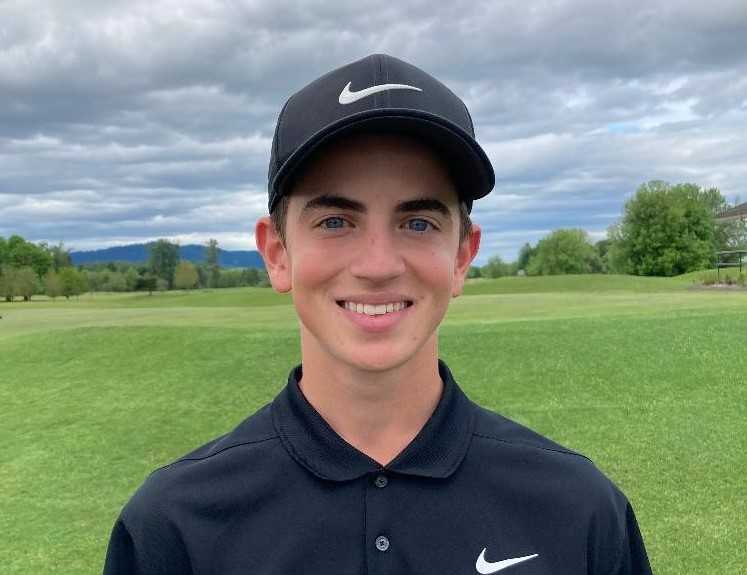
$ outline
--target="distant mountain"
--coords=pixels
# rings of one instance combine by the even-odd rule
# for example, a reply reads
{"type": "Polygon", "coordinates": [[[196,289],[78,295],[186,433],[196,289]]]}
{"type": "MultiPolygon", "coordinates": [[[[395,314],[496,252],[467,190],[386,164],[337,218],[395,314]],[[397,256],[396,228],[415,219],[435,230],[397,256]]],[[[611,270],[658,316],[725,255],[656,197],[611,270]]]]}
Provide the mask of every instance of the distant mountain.
{"type": "MultiPolygon", "coordinates": [[[[131,244],[90,251],[75,251],[70,253],[73,265],[113,262],[126,262],[136,264],[146,263],[149,258],[148,244],[131,244]]],[[[226,268],[237,267],[245,267],[264,268],[264,264],[259,252],[251,250],[240,250],[232,251],[219,249],[219,265],[226,268]]],[[[196,263],[204,263],[205,246],[191,244],[180,246],[180,259],[196,263]]]]}

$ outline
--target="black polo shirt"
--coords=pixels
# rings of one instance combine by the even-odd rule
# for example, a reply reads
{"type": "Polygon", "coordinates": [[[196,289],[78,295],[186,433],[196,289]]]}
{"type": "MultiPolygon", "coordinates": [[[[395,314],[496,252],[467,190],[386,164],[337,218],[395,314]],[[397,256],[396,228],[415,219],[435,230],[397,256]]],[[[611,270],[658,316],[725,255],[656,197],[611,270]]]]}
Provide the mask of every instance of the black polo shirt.
{"type": "Polygon", "coordinates": [[[506,572],[512,575],[598,575],[647,574],[651,572],[634,514],[626,498],[588,459],[468,400],[443,362],[438,362],[444,390],[435,411],[415,439],[385,468],[344,441],[309,404],[300,390],[301,365],[292,370],[288,384],[276,398],[229,433],[150,475],[124,508],[113,529],[103,573],[300,575],[464,575],[506,572]]]}

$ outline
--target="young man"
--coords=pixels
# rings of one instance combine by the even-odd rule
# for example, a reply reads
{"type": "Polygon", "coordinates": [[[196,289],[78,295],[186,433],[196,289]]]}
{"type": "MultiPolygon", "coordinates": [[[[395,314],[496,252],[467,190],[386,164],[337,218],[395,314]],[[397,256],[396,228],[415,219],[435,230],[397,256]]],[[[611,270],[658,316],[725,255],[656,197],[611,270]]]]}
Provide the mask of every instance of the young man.
{"type": "Polygon", "coordinates": [[[300,320],[302,357],[279,396],[229,433],[152,474],[123,510],[111,537],[104,573],[326,574],[510,574],[599,575],[646,574],[651,572],[633,512],[626,498],[589,460],[469,401],[439,357],[437,331],[451,298],[459,295],[480,241],[480,229],[468,220],[472,201],[489,193],[495,180],[489,160],[475,140],[469,112],[459,98],[424,71],[387,55],[373,55],[328,73],[292,96],[281,111],[273,143],[269,174],[269,216],[259,219],[254,233],[275,290],[291,293],[300,320]]]}

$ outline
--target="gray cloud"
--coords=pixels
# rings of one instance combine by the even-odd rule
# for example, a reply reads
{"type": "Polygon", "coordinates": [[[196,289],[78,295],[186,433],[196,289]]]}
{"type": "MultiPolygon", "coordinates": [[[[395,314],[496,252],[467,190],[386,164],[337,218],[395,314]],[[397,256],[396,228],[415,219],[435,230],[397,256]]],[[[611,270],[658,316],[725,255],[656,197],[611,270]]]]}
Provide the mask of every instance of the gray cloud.
{"type": "Polygon", "coordinates": [[[484,230],[482,262],[493,252],[512,259],[521,245],[559,227],[582,227],[598,240],[639,184],[653,178],[718,186],[728,197],[745,199],[747,108],[747,6],[743,1],[716,1],[701,5],[685,2],[453,2],[441,6],[423,1],[391,3],[364,10],[359,4],[327,1],[300,2],[96,1],[58,2],[0,1],[0,232],[86,248],[167,236],[193,242],[216,236],[225,247],[253,247],[251,232],[254,219],[264,212],[267,162],[274,123],[286,96],[323,72],[378,50],[412,61],[444,81],[469,103],[479,138],[496,166],[496,192],[475,204],[474,217],[484,230]]]}

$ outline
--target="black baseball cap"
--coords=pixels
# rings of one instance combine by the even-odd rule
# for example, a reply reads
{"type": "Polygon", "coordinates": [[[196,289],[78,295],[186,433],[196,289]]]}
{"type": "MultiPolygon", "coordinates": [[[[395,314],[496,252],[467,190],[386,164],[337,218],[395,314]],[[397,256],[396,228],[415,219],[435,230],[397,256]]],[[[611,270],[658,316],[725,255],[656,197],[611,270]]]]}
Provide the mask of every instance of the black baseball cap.
{"type": "Polygon", "coordinates": [[[271,212],[304,161],[321,145],[340,135],[356,131],[389,132],[409,134],[421,139],[439,152],[456,183],[461,198],[471,212],[472,201],[488,194],[494,186],[495,178],[490,160],[475,139],[472,119],[464,102],[442,83],[419,68],[387,54],[373,54],[327,73],[290,96],[280,112],[273,139],[268,175],[269,211],[271,212]]]}

